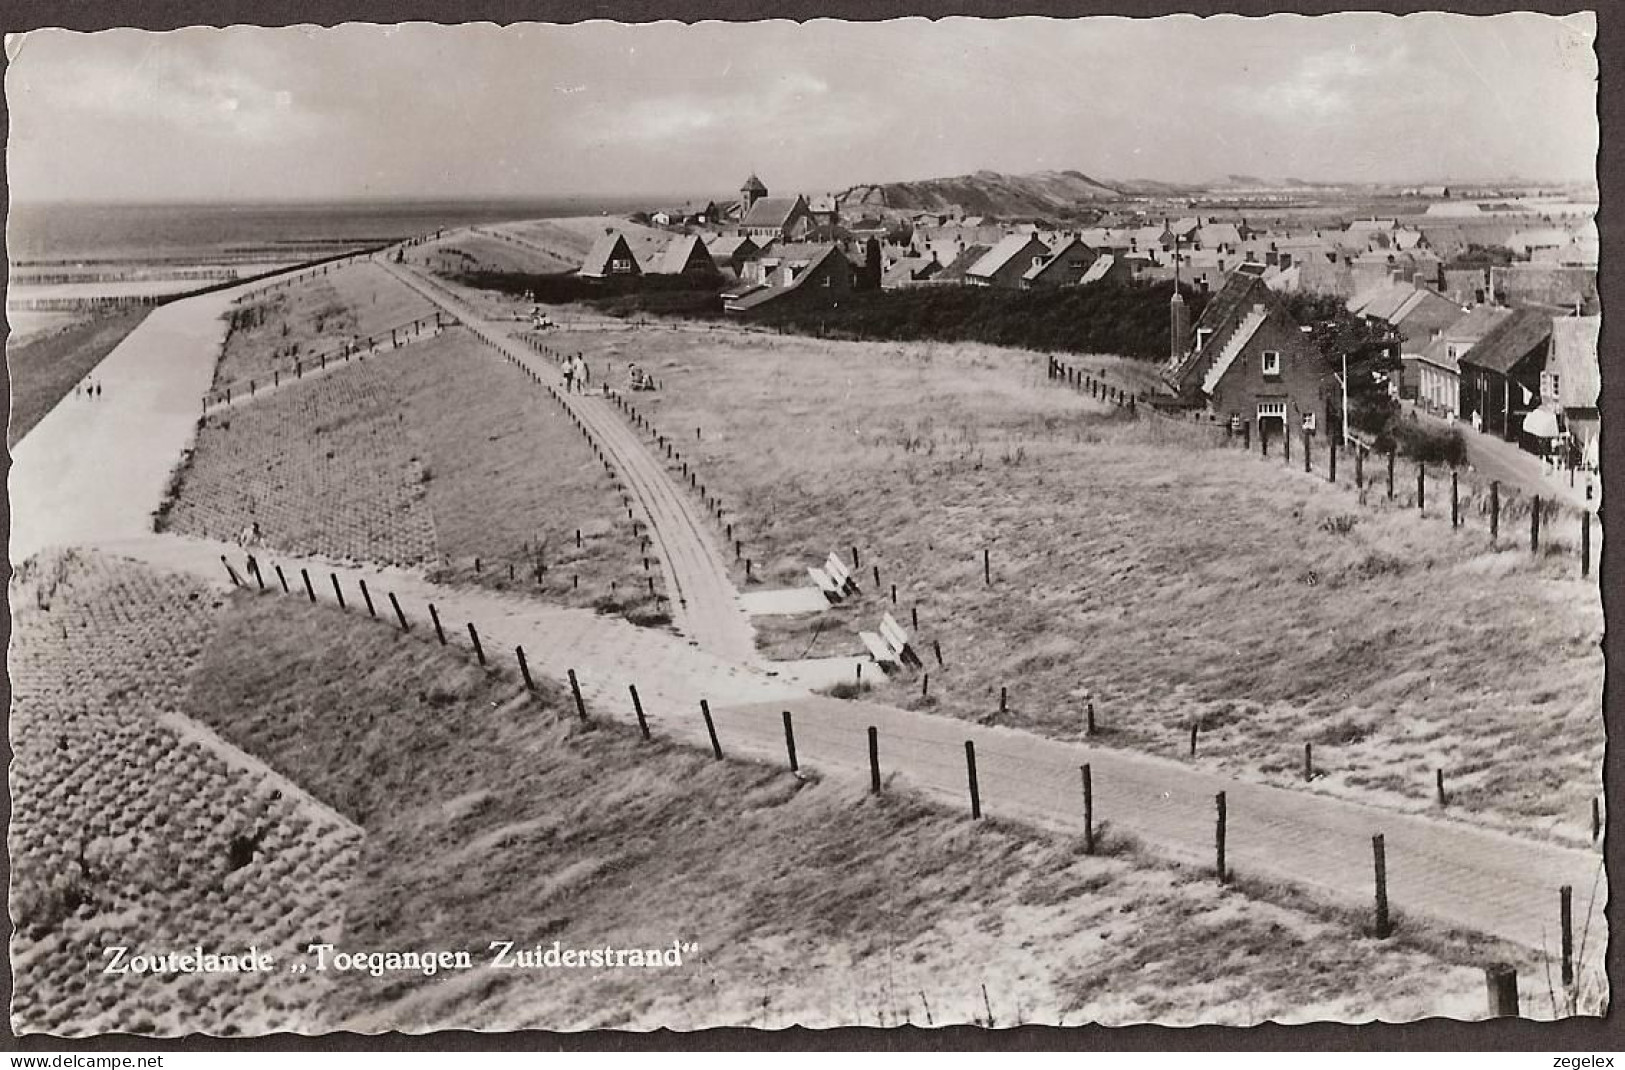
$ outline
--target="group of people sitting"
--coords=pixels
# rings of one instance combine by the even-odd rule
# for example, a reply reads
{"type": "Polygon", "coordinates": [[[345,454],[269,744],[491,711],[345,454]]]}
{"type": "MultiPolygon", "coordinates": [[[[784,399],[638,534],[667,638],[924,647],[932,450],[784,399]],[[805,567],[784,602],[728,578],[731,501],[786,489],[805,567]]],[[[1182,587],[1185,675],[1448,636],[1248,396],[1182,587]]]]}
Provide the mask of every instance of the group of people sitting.
{"type": "Polygon", "coordinates": [[[628,362],[627,368],[628,378],[628,385],[631,390],[655,390],[655,381],[641,367],[634,362],[628,362]]]}

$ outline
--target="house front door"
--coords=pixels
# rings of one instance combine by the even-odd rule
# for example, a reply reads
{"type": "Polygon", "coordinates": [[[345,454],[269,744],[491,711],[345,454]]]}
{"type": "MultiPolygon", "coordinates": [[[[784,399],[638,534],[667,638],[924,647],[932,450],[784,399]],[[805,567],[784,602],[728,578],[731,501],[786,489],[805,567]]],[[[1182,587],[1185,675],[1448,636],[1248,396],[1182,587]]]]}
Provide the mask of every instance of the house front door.
{"type": "Polygon", "coordinates": [[[1261,440],[1276,441],[1286,432],[1286,401],[1258,401],[1256,419],[1261,440]]]}

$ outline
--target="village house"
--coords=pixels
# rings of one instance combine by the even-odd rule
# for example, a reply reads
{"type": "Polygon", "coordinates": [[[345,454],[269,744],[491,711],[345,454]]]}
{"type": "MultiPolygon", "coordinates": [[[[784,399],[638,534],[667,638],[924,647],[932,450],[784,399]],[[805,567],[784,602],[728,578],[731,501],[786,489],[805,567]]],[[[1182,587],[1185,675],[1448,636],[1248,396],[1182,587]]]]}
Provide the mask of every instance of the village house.
{"type": "Polygon", "coordinates": [[[1558,317],[1553,320],[1550,353],[1541,380],[1541,403],[1558,413],[1561,428],[1569,437],[1579,454],[1578,460],[1586,467],[1595,468],[1598,462],[1600,426],[1598,404],[1600,389],[1600,370],[1598,348],[1600,316],[1558,317]]]}
{"type": "Polygon", "coordinates": [[[729,270],[742,275],[745,265],[759,255],[760,247],[751,237],[738,235],[722,235],[711,240],[707,246],[708,254],[719,270],[729,270]]]}
{"type": "Polygon", "coordinates": [[[1238,271],[1230,274],[1194,326],[1191,337],[1179,340],[1179,351],[1164,370],[1163,379],[1182,403],[1220,419],[1252,422],[1258,433],[1274,439],[1287,431],[1314,431],[1323,408],[1324,361],[1305,330],[1288,313],[1279,294],[1270,289],[1260,276],[1238,271]]]}
{"type": "Polygon", "coordinates": [[[882,289],[894,289],[918,284],[929,280],[942,271],[941,262],[934,256],[910,256],[898,258],[882,273],[881,284],[882,289]]]}
{"type": "Polygon", "coordinates": [[[718,273],[717,265],[697,234],[677,235],[667,245],[659,257],[649,270],[651,274],[676,275],[694,277],[715,277],[718,273]]]}
{"type": "Polygon", "coordinates": [[[1021,287],[1024,275],[1050,254],[1049,248],[1033,233],[1007,235],[1002,239],[968,269],[965,278],[971,284],[1000,288],[1015,289],[1021,287]]]}
{"type": "Polygon", "coordinates": [[[1535,309],[1516,309],[1488,332],[1459,359],[1461,380],[1460,401],[1464,418],[1485,432],[1518,444],[1532,452],[1541,452],[1545,444],[1527,440],[1523,433],[1523,419],[1539,405],[1542,374],[1546,372],[1552,333],[1552,314],[1535,309]]]}
{"type": "Polygon", "coordinates": [[[1418,395],[1420,371],[1418,362],[1423,350],[1435,340],[1445,328],[1462,318],[1468,309],[1432,290],[1412,283],[1395,281],[1348,302],[1349,311],[1360,316],[1385,323],[1395,328],[1401,339],[1401,370],[1400,397],[1414,400],[1418,395]]]}
{"type": "Polygon", "coordinates": [[[1048,288],[1078,284],[1101,255],[1074,236],[1064,240],[1037,259],[1020,278],[1021,288],[1048,288]]]}
{"type": "Polygon", "coordinates": [[[853,289],[853,266],[845,254],[834,245],[786,244],[775,248],[748,264],[742,286],[724,295],[724,309],[730,313],[749,314],[771,304],[775,308],[829,307],[853,289]]]}
{"type": "Polygon", "coordinates": [[[612,229],[606,229],[605,233],[597,238],[577,272],[579,277],[599,280],[615,277],[633,277],[641,274],[641,269],[624,235],[612,229]]]}
{"type": "Polygon", "coordinates": [[[1486,304],[1475,306],[1447,327],[1414,358],[1402,355],[1402,359],[1415,365],[1417,378],[1416,401],[1426,412],[1452,420],[1458,419],[1462,412],[1460,398],[1460,358],[1492,328],[1511,314],[1509,310],[1486,304]]]}

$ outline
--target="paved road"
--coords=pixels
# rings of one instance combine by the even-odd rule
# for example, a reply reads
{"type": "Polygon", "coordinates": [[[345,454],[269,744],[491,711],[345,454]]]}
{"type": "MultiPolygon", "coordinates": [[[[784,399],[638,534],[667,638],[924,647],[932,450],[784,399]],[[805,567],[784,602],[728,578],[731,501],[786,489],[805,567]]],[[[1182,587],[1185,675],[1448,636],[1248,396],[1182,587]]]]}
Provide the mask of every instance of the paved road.
{"type": "Polygon", "coordinates": [[[1577,509],[1595,509],[1600,505],[1601,482],[1596,479],[1594,499],[1587,503],[1584,473],[1575,473],[1575,486],[1570,487],[1567,473],[1560,476],[1548,475],[1540,459],[1501,439],[1427,414],[1410,403],[1405,403],[1405,411],[1416,414],[1418,419],[1433,426],[1460,430],[1465,443],[1469,466],[1486,477],[1528,494],[1561,500],[1577,509]]]}
{"type": "MultiPolygon", "coordinates": [[[[1161,854],[1205,869],[1214,863],[1215,794],[1227,795],[1227,864],[1238,874],[1305,887],[1330,902],[1369,911],[1375,896],[1371,836],[1385,836],[1390,901],[1395,912],[1496,935],[1537,950],[1555,947],[1559,886],[1573,886],[1577,928],[1594,908],[1598,930],[1603,903],[1601,853],[1524,840],[1448,820],[1391,812],[1328,796],[1242,781],[1165,758],[1073,743],[876,704],[831,699],[690,645],[682,638],[594,613],[480,589],[440,587],[411,572],[261,555],[262,576],[281,598],[273,566],[280,564],[296,598],[305,598],[300,568],[309,569],[319,602],[333,604],[331,576],[338,576],[351,612],[364,613],[358,582],[365,579],[386,625],[392,618],[386,596],[394,592],[415,631],[431,635],[427,605],[434,602],[451,644],[470,650],[466,624],[475,621],[488,659],[515,675],[514,647],[523,646],[533,671],[561,680],[574,669],[593,714],[633,722],[629,685],[636,685],[654,733],[709,748],[699,701],[707,699],[726,755],[787,764],[782,711],[792,711],[801,766],[866,785],[868,777],[867,727],[876,726],[883,774],[962,810],[969,810],[964,742],[975,742],[983,812],[1077,834],[1082,828],[1081,765],[1090,764],[1097,819],[1161,854]]],[[[168,536],[105,543],[106,551],[228,586],[222,553],[249,583],[244,551],[227,544],[168,536]]]]}

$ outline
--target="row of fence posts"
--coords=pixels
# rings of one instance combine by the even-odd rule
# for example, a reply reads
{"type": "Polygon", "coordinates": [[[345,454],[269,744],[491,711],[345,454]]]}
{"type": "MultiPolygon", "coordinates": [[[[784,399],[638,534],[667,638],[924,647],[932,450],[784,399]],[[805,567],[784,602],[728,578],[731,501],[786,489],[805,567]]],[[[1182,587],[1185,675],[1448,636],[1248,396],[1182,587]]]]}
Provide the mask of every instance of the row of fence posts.
{"type": "MultiPolygon", "coordinates": [[[[1388,872],[1384,834],[1372,836],[1374,908],[1370,933],[1383,940],[1396,930],[1388,893],[1388,872]]],[[[1512,966],[1498,963],[1485,968],[1491,1016],[1515,1016],[1519,1013],[1516,971],[1512,966]]],[[[1561,886],[1559,910],[1561,978],[1565,991],[1575,984],[1572,886],[1561,886]]],[[[1084,852],[1093,856],[1099,848],[1094,776],[1090,762],[1079,766],[1084,852]]],[[[1215,794],[1214,877],[1222,884],[1230,883],[1234,874],[1226,856],[1229,814],[1226,792],[1215,794]]],[[[984,812],[974,740],[963,741],[969,807],[973,820],[983,819],[984,812]]],[[[884,791],[878,726],[866,727],[870,794],[879,795],[884,791]]],[[[708,699],[698,702],[713,759],[724,760],[725,754],[708,699]]],[[[792,710],[782,710],[784,740],[790,772],[801,774],[792,710]]],[[[627,687],[640,733],[646,742],[653,737],[636,684],[627,687]]],[[[577,718],[586,724],[590,719],[575,669],[566,670],[577,718]]],[[[526,692],[535,692],[536,684],[521,644],[513,652],[526,692]]],[[[490,667],[475,623],[466,624],[472,650],[481,666],[490,667]]],[[[428,612],[439,644],[449,645],[436,605],[428,602],[428,612]]],[[[412,629],[394,592],[386,594],[402,632],[412,629]]],[[[248,570],[261,591],[268,589],[257,560],[251,553],[247,558],[248,570]]],[[[357,583],[370,617],[378,617],[370,589],[363,578],[357,583]]],[[[299,569],[307,599],[313,604],[319,602],[307,567],[299,569]]],[[[336,573],[329,574],[339,609],[347,608],[339,578],[336,573]]],[[[234,586],[247,586],[223,553],[220,558],[234,586]]],[[[290,593],[289,583],[280,565],[274,568],[283,593],[290,593]]],[[[1093,736],[1096,728],[1092,701],[1089,705],[1089,734],[1093,736]]],[[[1312,757],[1306,746],[1305,762],[1308,769],[1312,757]]],[[[1192,727],[1192,750],[1196,743],[1196,728],[1192,727]]]]}
{"type": "MultiPolygon", "coordinates": [[[[1048,375],[1051,380],[1060,380],[1079,389],[1088,389],[1093,397],[1116,399],[1121,406],[1124,392],[1068,365],[1051,356],[1048,360],[1048,375]]],[[[1590,510],[1582,510],[1580,521],[1580,569],[1582,578],[1590,577],[1591,569],[1592,516],[1590,510]]],[[[1553,507],[1553,503],[1537,495],[1531,500],[1529,544],[1532,555],[1540,553],[1542,513],[1553,507]]],[[[1495,546],[1499,537],[1500,505],[1499,480],[1490,483],[1489,521],[1491,545],[1495,546]]],[[[1462,528],[1459,475],[1453,466],[1450,473],[1451,528],[1462,528]]],[[[1397,451],[1391,447],[1386,454],[1386,498],[1395,501],[1397,451]]],[[[1425,509],[1427,484],[1425,463],[1417,462],[1415,504],[1419,512],[1425,509]]],[[[1368,451],[1363,445],[1355,449],[1355,483],[1357,489],[1365,489],[1365,461],[1368,451]]],[[[1305,474],[1313,471],[1313,435],[1305,429],[1302,433],[1302,459],[1305,474]]],[[[1334,439],[1328,443],[1328,482],[1337,483],[1339,445],[1334,439]]],[[[1239,427],[1243,451],[1250,450],[1251,421],[1241,421],[1239,427]]],[[[1292,435],[1283,433],[1281,437],[1284,460],[1290,466],[1292,458],[1292,435]]],[[[1270,436],[1260,430],[1260,456],[1269,456],[1270,436]]],[[[1224,425],[1227,441],[1233,439],[1237,429],[1226,421],[1224,425]]],[[[1133,399],[1129,398],[1131,412],[1133,399]]]]}
{"type": "Polygon", "coordinates": [[[1137,406],[1145,400],[1143,394],[1138,395],[1096,378],[1087,372],[1072,367],[1051,356],[1047,360],[1047,378],[1052,381],[1059,381],[1076,390],[1087,392],[1092,399],[1106,402],[1126,410],[1131,417],[1137,415],[1137,406]]]}
{"type": "MultiPolygon", "coordinates": [[[[363,343],[345,343],[337,349],[316,354],[317,370],[326,371],[330,359],[348,364],[353,355],[364,361],[363,346],[368,353],[376,351],[376,339],[370,335],[363,343]]],[[[392,348],[398,348],[403,344],[396,333],[410,331],[412,339],[419,337],[424,326],[428,321],[427,317],[422,317],[407,324],[391,328],[392,348]]],[[[202,406],[205,412],[212,406],[228,405],[232,402],[234,387],[228,384],[222,392],[204,396],[202,406]]],[[[294,368],[294,381],[302,380],[305,360],[297,359],[294,368]]],[[[257,396],[257,380],[251,377],[247,381],[248,397],[257,396]]],[[[434,332],[442,330],[442,312],[436,311],[434,315],[434,332]]],[[[280,369],[273,369],[272,389],[280,388],[280,369]]]]}
{"type": "MultiPolygon", "coordinates": [[[[595,457],[603,466],[614,488],[621,494],[623,507],[633,527],[633,535],[639,539],[640,558],[649,596],[655,600],[657,609],[666,601],[666,597],[657,591],[651,568],[653,560],[648,553],[652,545],[649,536],[643,532],[644,524],[637,519],[632,499],[621,477],[616,471],[609,454],[594,437],[586,422],[570,406],[567,400],[550,384],[544,383],[541,376],[501,346],[497,340],[476,329],[476,335],[493,348],[535,384],[545,386],[553,400],[568,417],[587,442],[595,457]]],[[[550,349],[530,342],[538,352],[562,360],[563,356],[550,349]]],[[[582,544],[582,532],[577,528],[575,539],[578,549],[582,544]]],[[[612,593],[616,587],[612,580],[612,593]]]]}

